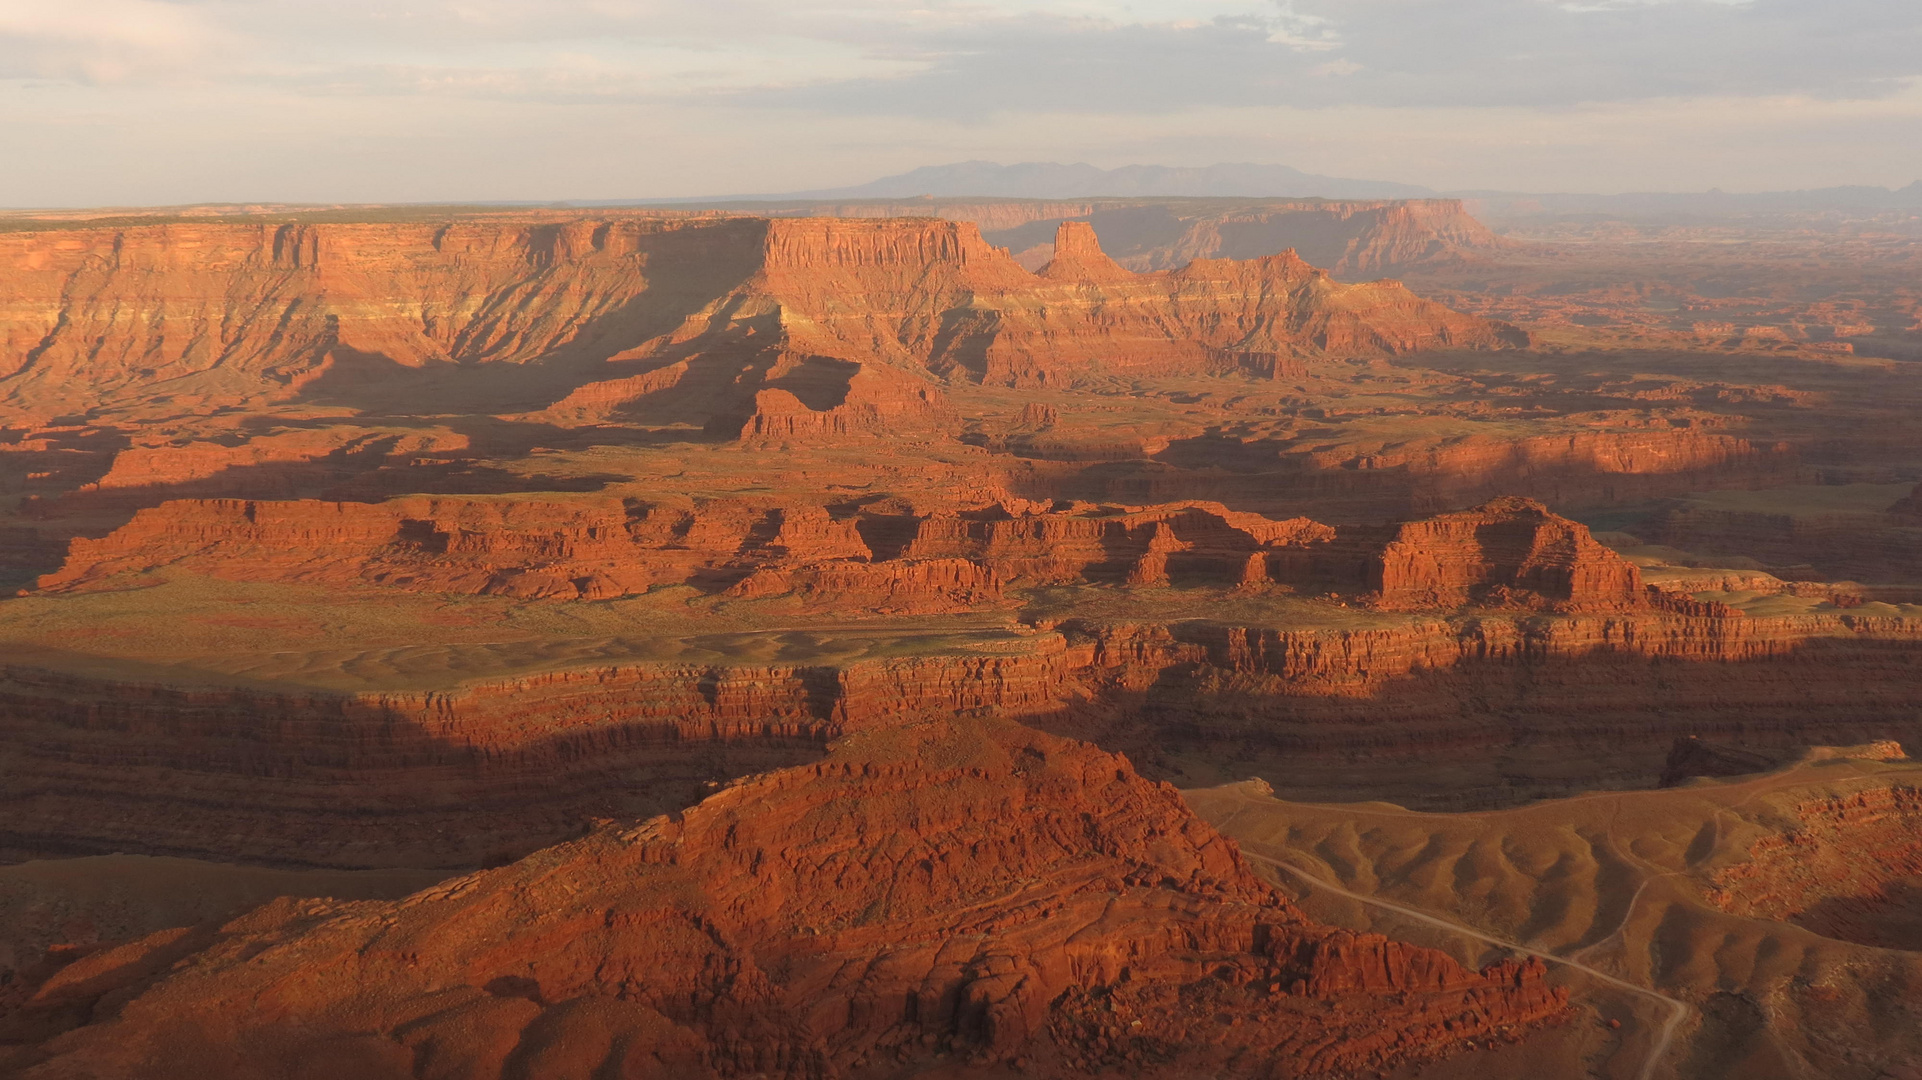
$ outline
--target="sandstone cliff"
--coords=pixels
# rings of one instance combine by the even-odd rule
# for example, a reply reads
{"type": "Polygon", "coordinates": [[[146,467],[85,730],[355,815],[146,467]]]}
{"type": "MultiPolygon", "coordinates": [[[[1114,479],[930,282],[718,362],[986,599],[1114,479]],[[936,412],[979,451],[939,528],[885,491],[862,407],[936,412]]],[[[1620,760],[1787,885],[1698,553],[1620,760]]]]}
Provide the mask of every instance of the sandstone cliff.
{"type": "MultiPolygon", "coordinates": [[[[1132,508],[1081,504],[1021,505],[914,513],[852,511],[751,499],[653,505],[604,497],[467,499],[414,497],[381,502],[177,500],[139,511],[129,524],[100,539],[75,539],[62,569],[39,580],[43,591],[106,588],[120,575],[177,569],[235,580],[373,584],[412,591],[511,596],[531,600],[601,599],[641,593],[658,584],[696,584],[746,599],[793,594],[842,606],[925,612],[959,611],[1000,598],[1004,587],[1082,583],[1283,585],[1303,593],[1365,594],[1384,611],[1515,606],[1557,611],[1631,610],[1649,604],[1636,568],[1590,537],[1586,528],[1527,499],[1498,499],[1476,509],[1390,527],[1330,527],[1306,518],[1279,521],[1201,501],[1132,508]]],[[[1694,601],[1664,593],[1670,607],[1694,601]]]]}
{"type": "MultiPolygon", "coordinates": [[[[1705,554],[1738,555],[1793,573],[1798,566],[1804,575],[1872,583],[1911,583],[1922,580],[1922,514],[1917,513],[1918,501],[1912,493],[1890,505],[1874,505],[1887,497],[1883,485],[1861,485],[1871,498],[1867,505],[1825,505],[1819,489],[1799,501],[1788,494],[1746,502],[1728,498],[1698,497],[1673,501],[1645,526],[1653,541],[1705,554]]],[[[1845,493],[1851,489],[1836,486],[1829,491],[1845,493]]]]}
{"type": "Polygon", "coordinates": [[[74,539],[65,566],[40,580],[42,590],[97,588],[115,575],[176,568],[235,580],[364,583],[399,589],[549,599],[596,599],[640,593],[659,583],[731,587],[735,596],[763,597],[796,592],[828,603],[930,612],[959,610],[998,597],[1003,585],[1118,580],[1165,535],[1160,553],[1184,580],[1238,580],[1254,551],[1303,548],[1332,538],[1333,530],[1304,518],[1281,522],[1203,502],[1144,508],[1034,506],[911,514],[831,511],[821,506],[757,498],[650,504],[604,497],[403,498],[381,502],[175,500],[137,512],[128,524],[101,539],[74,539]]]}
{"type": "Polygon", "coordinates": [[[1370,575],[1381,607],[1391,610],[1445,609],[1467,604],[1536,604],[1566,610],[1629,610],[1646,603],[1638,569],[1593,539],[1585,526],[1554,514],[1533,499],[1499,499],[1474,509],[1402,525],[1379,557],[1378,568],[1370,575]]]}
{"type": "Polygon", "coordinates": [[[1251,259],[1293,248],[1311,262],[1347,277],[1484,260],[1513,247],[1468,214],[1460,200],[1180,199],[997,200],[935,199],[931,200],[818,203],[769,207],[761,212],[784,216],[847,217],[932,216],[976,224],[991,243],[1006,247],[1033,269],[1057,254],[1049,243],[1058,224],[1064,221],[1086,221],[1119,263],[1135,271],[1171,269],[1201,258],[1251,259]]]}
{"type": "Polygon", "coordinates": [[[1180,236],[1157,246],[1130,252],[1122,261],[1133,269],[1156,270],[1208,258],[1246,259],[1292,247],[1312,262],[1348,277],[1480,261],[1513,247],[1466,213],[1459,200],[1429,199],[1375,202],[1315,202],[1251,206],[1185,217],[1180,236]]]}
{"type": "MultiPolygon", "coordinates": [[[[37,421],[108,405],[159,416],[292,399],[385,403],[375,386],[486,410],[558,408],[575,416],[620,406],[678,412],[678,419],[757,414],[756,393],[784,389],[819,413],[843,403],[810,401],[808,390],[846,397],[856,371],[879,364],[922,379],[928,371],[1002,383],[1058,381],[1100,364],[1185,371],[1237,365],[1245,355],[1399,352],[1435,345],[1497,347],[1515,339],[1510,331],[1415,298],[1391,283],[1340,287],[1293,257],[1234,264],[1216,260],[1167,275],[1131,275],[1107,263],[1098,282],[1083,272],[1036,278],[982,239],[976,226],[936,220],[636,218],[544,224],[160,225],[9,233],[0,238],[0,402],[37,421]],[[842,367],[781,381],[817,357],[842,367]]],[[[848,429],[849,419],[825,419],[826,430],[848,429]]],[[[871,428],[878,417],[865,413],[852,427],[871,428]]]]}
{"type": "Polygon", "coordinates": [[[1906,689],[1922,637],[1922,618],[1841,612],[1781,617],[1688,615],[1659,610],[1576,615],[1480,614],[1338,628],[1285,628],[1200,620],[1170,624],[1080,620],[1060,628],[1094,646],[1089,665],[1079,676],[1105,708],[1036,722],[1119,749],[1174,776],[1260,775],[1298,800],[1337,802],[1375,797],[1432,810],[1473,809],[1609,787],[1656,785],[1675,737],[1690,734],[1783,759],[1808,746],[1896,739],[1913,746],[1922,736],[1906,689]],[[1187,772],[1196,761],[1217,763],[1224,773],[1187,772]]]}
{"type": "MultiPolygon", "coordinates": [[[[0,763],[12,782],[0,794],[0,851],[82,853],[121,851],[327,866],[472,866],[499,850],[518,852],[571,835],[586,817],[671,810],[711,780],[813,757],[829,738],[918,716],[993,714],[1101,740],[1174,777],[1186,763],[1215,761],[1323,799],[1377,797],[1434,807],[1485,805],[1611,785],[1654,785],[1676,736],[1692,734],[1778,755],[1809,744],[1920,738],[1907,676],[1922,638],[1922,619],[1843,612],[1793,617],[1722,618],[1652,611],[1559,615],[1524,610],[1438,618],[1369,614],[1362,625],[1295,627],[1190,618],[1156,624],[1077,619],[996,646],[833,663],[619,662],[406,693],[297,692],[252,686],[186,686],[59,674],[16,662],[0,681],[0,763]],[[155,793],[192,789],[194,800],[158,800],[155,793]]],[[[933,562],[924,571],[942,589],[984,588],[933,562]]]]}
{"type": "Polygon", "coordinates": [[[1236,849],[1190,813],[1172,789],[1141,780],[1122,758],[1007,724],[902,727],[844,740],[824,762],[743,782],[674,817],[616,824],[508,867],[447,882],[398,902],[279,901],[219,928],[169,932],[76,961],[44,981],[19,1012],[84,1025],[14,1059],[34,1079],[125,1074],[213,1079],[282,1073],[313,1059],[358,1076],[630,1075],[831,1077],[904,1073],[937,1054],[1058,1072],[1123,1067],[1138,1075],[1343,1075],[1419,1061],[1558,1017],[1566,1000],[1537,961],[1467,971],[1441,953],[1313,925],[1250,873],[1236,849]]]}
{"type": "Polygon", "coordinates": [[[0,796],[0,853],[85,854],[126,851],[296,866],[468,868],[574,836],[593,817],[663,813],[691,804],[712,782],[817,758],[831,737],[916,717],[989,714],[1015,718],[1057,711],[1076,693],[1079,658],[1059,635],[1033,635],[1012,649],[948,651],[844,663],[630,662],[484,680],[435,691],[353,693],[88,677],[16,664],[0,668],[0,766],[11,780],[0,796]],[[166,799],[159,793],[191,789],[192,800],[166,799]]]}
{"type": "MultiPolygon", "coordinates": [[[[0,334],[0,395],[14,407],[46,417],[106,405],[189,412],[335,390],[349,393],[355,380],[386,368],[594,360],[672,330],[686,311],[749,273],[761,230],[754,223],[627,220],[503,226],[489,223],[292,225],[180,224],[9,233],[0,238],[0,334]]],[[[530,392],[524,385],[471,386],[466,396],[499,400],[530,392]]]]}

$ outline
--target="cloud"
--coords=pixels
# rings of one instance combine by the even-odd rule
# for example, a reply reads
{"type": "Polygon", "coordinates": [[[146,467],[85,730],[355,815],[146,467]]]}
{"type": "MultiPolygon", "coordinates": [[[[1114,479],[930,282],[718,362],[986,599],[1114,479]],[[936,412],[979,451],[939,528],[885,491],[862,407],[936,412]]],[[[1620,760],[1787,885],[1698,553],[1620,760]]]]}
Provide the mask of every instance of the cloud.
{"type": "Polygon", "coordinates": [[[1682,96],[1799,94],[1862,99],[1886,95],[1922,70],[1922,5],[1906,0],[1210,0],[462,0],[394,4],[385,0],[0,0],[0,75],[118,83],[188,77],[240,85],[287,80],[340,92],[512,96],[548,101],[738,94],[743,105],[948,117],[1024,108],[1157,112],[1220,105],[1555,106],[1682,96]]]}
{"type": "MultiPolygon", "coordinates": [[[[1565,106],[1678,97],[1802,95],[1864,100],[1890,95],[1922,71],[1922,7],[1909,0],[1655,0],[1567,5],[1539,0],[1294,0],[1259,14],[1219,16],[1203,26],[1017,15],[922,35],[918,43],[927,67],[886,81],[855,79],[793,92],[792,101],[814,107],[943,115],[1063,105],[1088,111],[1160,111],[1220,105],[1565,106]]],[[[776,100],[757,93],[757,105],[776,100]]]]}
{"type": "Polygon", "coordinates": [[[0,0],[0,143],[34,165],[0,174],[0,204],[210,198],[609,198],[841,186],[923,165],[973,158],[1179,164],[1250,160],[1441,187],[1790,186],[1857,180],[1906,183],[1922,173],[1922,7],[1908,0],[407,0],[0,0]]]}
{"type": "Polygon", "coordinates": [[[1276,0],[1277,11],[1271,18],[1272,29],[1267,40],[1299,50],[1312,51],[1327,51],[1340,48],[1342,40],[1331,18],[1304,13],[1296,9],[1292,0],[1276,0]]]}
{"type": "Polygon", "coordinates": [[[1325,16],[1342,38],[1341,57],[1363,65],[1371,74],[1347,84],[1353,100],[1376,104],[1557,105],[1684,96],[1804,94],[1832,98],[1873,98],[1895,93],[1906,79],[1922,73],[1922,7],[1907,0],[1635,0],[1578,4],[1528,0],[1459,0],[1443,5],[1414,0],[1302,0],[1302,9],[1325,16]]]}
{"type": "Polygon", "coordinates": [[[195,7],[161,0],[0,0],[0,78],[40,78],[92,83],[129,82],[181,74],[236,44],[236,36],[195,7]]]}

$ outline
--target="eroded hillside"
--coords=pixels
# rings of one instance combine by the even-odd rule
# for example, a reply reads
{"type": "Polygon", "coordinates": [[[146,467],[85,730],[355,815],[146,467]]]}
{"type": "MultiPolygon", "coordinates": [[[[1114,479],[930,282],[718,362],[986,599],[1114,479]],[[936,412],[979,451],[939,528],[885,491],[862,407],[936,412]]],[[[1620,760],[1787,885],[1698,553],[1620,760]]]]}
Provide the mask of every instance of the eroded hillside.
{"type": "Polygon", "coordinates": [[[19,913],[1,951],[0,1052],[30,1076],[121,1076],[172,1046],[196,1076],[249,1075],[335,1052],[369,1075],[650,1074],[899,1077],[971,1063],[985,1074],[1538,1075],[1588,1060],[1604,1075],[1708,1076],[1724,1042],[1870,1079],[1921,1050],[1895,1028],[1906,964],[1819,967],[1821,991],[1699,978],[1656,928],[1599,981],[1567,978],[1557,959],[1594,946],[1638,868],[1701,886],[1664,910],[1907,952],[1906,795],[1840,787],[1679,862],[1584,819],[1542,828],[1589,851],[1521,853],[1498,918],[1477,906],[1472,859],[1381,896],[1471,924],[1488,948],[1452,958],[1365,931],[1340,905],[1297,911],[1162,782],[1175,784],[1247,850],[1371,897],[1377,890],[1325,837],[1250,831],[1215,805],[1256,776],[1339,831],[1395,802],[1394,851],[1449,848],[1457,831],[1573,806],[1699,808],[1635,789],[1782,767],[1811,746],[1922,739],[1910,692],[1922,667],[1922,582],[1914,557],[1922,388],[1906,365],[1793,338],[1705,343],[1462,314],[1396,282],[1337,280],[1381,264],[1423,266],[1460,307],[1540,314],[1461,283],[1542,264],[1444,204],[1161,207],[982,204],[920,218],[532,212],[86,223],[0,233],[0,648],[0,909],[19,913]],[[1859,1059],[1740,1027],[1776,993],[1814,1023],[1832,1005],[1875,1049],[1859,1059]],[[1337,275],[1270,244],[1317,230],[1341,241],[1337,275]],[[1846,888],[1811,884],[1888,854],[1846,888]],[[1010,254],[1021,229],[1052,238],[1010,254]]]}

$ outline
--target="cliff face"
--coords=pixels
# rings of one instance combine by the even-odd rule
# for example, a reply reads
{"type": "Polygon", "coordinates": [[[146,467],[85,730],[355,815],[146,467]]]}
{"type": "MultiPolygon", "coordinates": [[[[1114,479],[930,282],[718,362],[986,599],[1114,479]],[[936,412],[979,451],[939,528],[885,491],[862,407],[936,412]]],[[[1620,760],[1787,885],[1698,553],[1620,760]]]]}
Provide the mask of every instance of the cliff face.
{"type": "Polygon", "coordinates": [[[1338,1075],[1438,1056],[1475,1040],[1558,1017],[1566,999],[1536,962],[1467,971],[1441,953],[1313,925],[1249,873],[1237,850],[1188,811],[1171,788],[1142,781],[1122,758],[1006,724],[917,725],[845,739],[824,762],[736,784],[677,817],[615,825],[499,870],[456,879],[396,903],[278,902],[211,932],[171,932],[75,962],[39,986],[25,1011],[98,1017],[27,1059],[29,1077],[104,1075],[140,1066],[155,1077],[277,1075],[316,1057],[365,1077],[413,1077],[459,1060],[462,1075],[832,1076],[951,1054],[979,1065],[1017,1063],[1051,1072],[1121,1066],[1144,1075],[1338,1075]],[[118,1008],[91,1009],[110,994],[118,1008]]]}
{"type": "Polygon", "coordinates": [[[1247,259],[1292,247],[1312,262],[1346,276],[1360,276],[1473,261],[1511,247],[1467,213],[1458,200],[1426,199],[1396,201],[1307,203],[1258,206],[1197,216],[1184,222],[1185,228],[1174,241],[1125,256],[1124,263],[1134,269],[1153,270],[1176,266],[1198,259],[1247,259]]]}
{"type": "Polygon", "coordinates": [[[406,588],[538,598],[609,596],[644,589],[654,580],[646,567],[626,566],[621,557],[628,549],[628,513],[619,501],[406,499],[380,504],[304,501],[184,500],[139,511],[128,525],[99,541],[74,540],[67,567],[41,584],[58,589],[103,574],[192,561],[215,574],[245,580],[325,582],[360,577],[406,588]]]}
{"type": "Polygon", "coordinates": [[[630,220],[533,225],[168,225],[10,233],[0,238],[0,297],[4,297],[0,389],[9,403],[46,417],[159,396],[177,412],[268,401],[327,389],[312,385],[333,367],[372,358],[401,367],[598,359],[674,329],[694,298],[737,282],[751,272],[762,230],[756,223],[630,220]]]}
{"type": "Polygon", "coordinates": [[[1631,610],[1648,604],[1637,569],[1591,538],[1586,528],[1527,499],[1499,499],[1470,511],[1384,528],[1332,528],[1304,517],[1280,521],[1202,501],[1136,508],[999,503],[979,510],[884,514],[742,499],[683,506],[642,504],[603,497],[464,499],[415,497],[374,504],[314,501],[177,500],[138,512],[129,524],[99,540],[74,539],[65,566],[38,583],[49,592],[105,587],[118,575],[176,568],[237,580],[375,584],[408,590],[548,599],[600,599],[637,593],[661,583],[727,587],[730,595],[756,599],[793,593],[822,602],[921,612],[962,610],[999,597],[1004,584],[1041,585],[1095,582],[1282,585],[1301,592],[1366,593],[1377,608],[1408,611],[1511,606],[1560,611],[1631,610]]]}
{"type": "Polygon", "coordinates": [[[468,868],[506,852],[517,854],[576,835],[590,817],[666,813],[698,800],[704,784],[817,758],[832,737],[913,717],[982,713],[1018,717],[1058,710],[1076,691],[1077,659],[1058,635],[1037,635],[1020,648],[985,654],[936,654],[835,665],[635,663],[476,682],[444,692],[349,693],[115,682],[13,665],[0,670],[0,762],[11,782],[0,798],[0,851],[70,854],[128,851],[295,865],[468,868]],[[195,791],[191,800],[164,799],[158,792],[195,791]]]}
{"type": "Polygon", "coordinates": [[[1741,555],[1768,565],[1809,569],[1827,578],[1873,583],[1910,583],[1922,578],[1922,520],[1916,496],[1911,494],[1885,507],[1875,506],[1853,509],[1795,506],[1791,500],[1781,500],[1774,506],[1731,506],[1698,499],[1675,501],[1656,515],[1646,528],[1652,540],[1694,552],[1741,555]]]}
{"type": "Polygon", "coordinates": [[[1429,810],[1473,809],[1614,786],[1654,786],[1675,737],[1692,734],[1785,759],[1807,746],[1896,739],[1913,746],[1922,734],[1905,690],[1922,646],[1922,619],[1848,614],[1734,618],[1652,611],[1562,616],[1482,614],[1349,629],[1285,629],[1196,622],[1171,624],[1067,623],[1062,629],[1091,637],[1095,655],[1081,678],[1113,706],[1044,722],[1174,770],[1184,760],[1220,761],[1229,775],[1259,775],[1299,800],[1331,802],[1376,797],[1429,810]]]}
{"type": "Polygon", "coordinates": [[[371,503],[301,501],[177,500],[137,512],[129,524],[98,540],[75,539],[62,569],[41,579],[40,588],[56,591],[96,587],[115,575],[174,567],[240,581],[357,582],[409,590],[511,596],[526,599],[598,599],[641,592],[658,583],[731,586],[736,596],[763,597],[795,592],[824,602],[930,612],[961,609],[998,595],[1002,585],[1122,579],[1135,561],[1150,553],[1159,528],[1176,573],[1195,579],[1232,579],[1244,570],[1249,553],[1325,542],[1334,531],[1304,518],[1280,522],[1202,502],[1129,510],[1081,506],[934,512],[926,514],[836,513],[819,506],[748,498],[683,505],[630,503],[608,497],[463,499],[414,497],[371,503]]]}
{"type": "Polygon", "coordinates": [[[1511,247],[1467,213],[1459,200],[1186,199],[1182,200],[930,200],[821,203],[772,208],[766,212],[782,216],[851,217],[931,216],[976,224],[991,243],[1005,247],[1032,270],[1059,254],[1048,245],[1054,230],[1063,220],[1087,222],[1120,264],[1136,271],[1166,270],[1200,259],[1252,259],[1294,249],[1310,262],[1349,277],[1480,260],[1511,247]]]}
{"type": "MultiPolygon", "coordinates": [[[[1160,769],[1172,758],[1220,761],[1317,798],[1374,796],[1438,807],[1485,805],[1616,784],[1654,784],[1673,738],[1691,733],[1773,753],[1813,744],[1921,738],[1910,691],[1922,620],[1838,613],[1784,618],[1689,616],[1656,609],[1612,614],[1483,613],[1446,619],[1403,617],[1383,625],[1289,629],[1205,619],[1135,624],[1082,620],[978,650],[819,664],[628,663],[473,683],[441,692],[358,694],[158,685],[61,675],[16,664],[0,682],[0,762],[11,781],[0,797],[0,849],[24,852],[133,852],[327,866],[465,866],[571,836],[587,817],[661,812],[692,801],[704,782],[813,758],[828,739],[921,716],[1001,716],[1105,741],[1160,769]],[[186,789],[193,800],[156,798],[186,789]]],[[[934,562],[922,570],[943,590],[986,587],[934,562]]]]}
{"type": "MultiPolygon", "coordinates": [[[[1045,384],[1078,370],[1203,371],[1239,368],[1280,375],[1290,359],[1321,354],[1392,355],[1439,347],[1495,348],[1526,343],[1525,336],[1510,328],[1463,316],[1416,297],[1394,281],[1340,286],[1290,251],[1251,260],[1198,260],[1166,273],[1130,274],[1101,254],[1085,224],[1063,222],[1056,240],[1066,255],[1045,267],[1044,278],[1059,284],[1064,293],[1041,292],[1025,303],[996,305],[991,337],[981,349],[981,377],[994,382],[1045,384]]],[[[965,367],[967,342],[989,327],[976,322],[976,331],[948,349],[965,367]]]]}
{"type": "Polygon", "coordinates": [[[1276,521],[1262,516],[1231,511],[1218,504],[1199,502],[1128,510],[1074,506],[1042,513],[1011,513],[1001,505],[981,512],[931,515],[912,520],[913,533],[901,550],[904,555],[919,557],[967,557],[996,567],[1007,579],[1033,584],[1123,580],[1141,560],[1155,556],[1162,566],[1191,579],[1235,581],[1247,565],[1249,556],[1273,549],[1296,549],[1324,542],[1335,536],[1333,529],[1305,518],[1276,521]]]}
{"type": "Polygon", "coordinates": [[[1585,526],[1553,514],[1534,500],[1507,498],[1467,511],[1402,525],[1380,557],[1378,572],[1372,574],[1380,607],[1391,610],[1417,610],[1520,601],[1573,610],[1633,609],[1646,603],[1638,569],[1593,539],[1585,526]]]}
{"type": "Polygon", "coordinates": [[[868,365],[894,366],[911,379],[954,369],[994,383],[1056,381],[1110,359],[1121,368],[1233,366],[1239,353],[1399,352],[1434,344],[1499,347],[1512,333],[1416,299],[1396,286],[1341,287],[1293,259],[1140,278],[1108,265],[1101,283],[1080,274],[1037,279],[983,240],[974,225],[928,220],[641,219],[536,224],[358,225],[169,225],[8,233],[0,239],[0,398],[39,420],[102,406],[193,411],[290,399],[359,400],[374,381],[492,409],[556,406],[566,416],[649,402],[654,408],[754,415],[757,392],[786,389],[815,413],[844,404],[810,400],[809,390],[881,403],[905,392],[867,393],[849,380],[868,365]],[[819,357],[842,365],[840,371],[803,373],[794,387],[782,381],[819,357]],[[536,365],[536,373],[445,374],[492,365],[536,365]]]}
{"type": "MultiPolygon", "coordinates": [[[[717,353],[736,353],[758,334],[789,351],[880,362],[998,385],[1056,385],[1096,371],[1190,373],[1250,368],[1272,372],[1280,358],[1342,354],[1395,354],[1444,345],[1493,349],[1525,340],[1510,328],[1463,316],[1413,296],[1395,282],[1340,286],[1290,253],[1244,263],[1216,260],[1164,274],[1134,274],[1108,260],[1085,224],[1061,224],[1064,256],[1036,277],[984,241],[974,226],[946,221],[801,219],[770,222],[763,271],[691,322],[685,339],[657,355],[686,367],[675,386],[698,384],[717,353]]],[[[668,387],[650,384],[626,402],[632,410],[679,399],[668,387]]]]}

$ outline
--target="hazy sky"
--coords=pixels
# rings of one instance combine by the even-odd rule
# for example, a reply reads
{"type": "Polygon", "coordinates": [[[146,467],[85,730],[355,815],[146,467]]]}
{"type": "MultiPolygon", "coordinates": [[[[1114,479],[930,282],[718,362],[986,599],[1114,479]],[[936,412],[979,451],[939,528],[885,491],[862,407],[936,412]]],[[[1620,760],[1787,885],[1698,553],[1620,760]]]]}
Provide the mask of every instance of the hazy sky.
{"type": "Polygon", "coordinates": [[[1187,165],[1244,160],[1443,188],[1606,191],[1794,188],[1849,183],[1900,185],[1922,177],[1922,0],[628,0],[0,0],[0,206],[159,204],[204,201],[392,201],[657,197],[838,187],[923,165],[972,159],[1187,165]]]}

